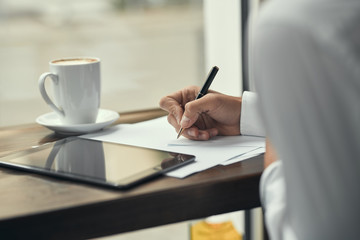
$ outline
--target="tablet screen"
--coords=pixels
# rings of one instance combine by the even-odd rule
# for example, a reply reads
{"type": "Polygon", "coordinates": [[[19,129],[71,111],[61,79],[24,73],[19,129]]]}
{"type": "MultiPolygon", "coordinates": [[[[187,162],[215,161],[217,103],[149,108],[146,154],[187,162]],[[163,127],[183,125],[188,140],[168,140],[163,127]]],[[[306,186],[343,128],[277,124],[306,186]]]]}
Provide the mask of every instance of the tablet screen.
{"type": "Polygon", "coordinates": [[[120,188],[126,188],[155,176],[159,175],[194,161],[195,157],[191,155],[163,151],[139,147],[84,139],[76,137],[73,137],[50,143],[1,158],[0,159],[0,165],[12,167],[34,172],[77,180],[120,188]]]}

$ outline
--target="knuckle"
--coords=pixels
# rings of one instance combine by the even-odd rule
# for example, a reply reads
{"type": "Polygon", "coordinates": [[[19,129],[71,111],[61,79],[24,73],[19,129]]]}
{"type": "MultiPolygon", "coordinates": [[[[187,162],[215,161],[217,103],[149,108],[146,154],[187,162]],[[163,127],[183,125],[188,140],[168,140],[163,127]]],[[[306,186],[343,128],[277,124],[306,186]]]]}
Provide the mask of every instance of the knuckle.
{"type": "Polygon", "coordinates": [[[159,106],[163,109],[166,110],[166,104],[168,100],[168,98],[166,97],[162,97],[164,98],[161,98],[159,102],[159,106]]]}

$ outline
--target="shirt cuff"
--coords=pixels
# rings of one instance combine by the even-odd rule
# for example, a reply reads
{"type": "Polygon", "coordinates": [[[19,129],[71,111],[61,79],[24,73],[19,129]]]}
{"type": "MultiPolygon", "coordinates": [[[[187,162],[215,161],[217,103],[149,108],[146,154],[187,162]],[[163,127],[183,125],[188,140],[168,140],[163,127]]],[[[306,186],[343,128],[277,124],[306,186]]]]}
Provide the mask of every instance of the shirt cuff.
{"type": "Polygon", "coordinates": [[[258,110],[258,99],[257,94],[252,92],[244,91],[243,95],[242,96],[241,113],[240,126],[240,130],[241,134],[245,135],[258,136],[265,137],[265,129],[261,119],[260,114],[258,110]]]}
{"type": "Polygon", "coordinates": [[[278,190],[283,193],[283,190],[280,189],[284,187],[283,183],[282,168],[282,164],[280,160],[278,160],[271,164],[263,171],[260,182],[260,192],[261,202],[265,210],[269,202],[278,197],[278,190]]]}
{"type": "MultiPolygon", "coordinates": [[[[293,238],[284,238],[284,226],[285,222],[284,219],[286,206],[285,183],[282,170],[282,164],[280,160],[278,160],[271,164],[266,168],[261,177],[260,184],[260,196],[262,205],[264,212],[265,217],[265,221],[271,239],[295,239],[293,238]]],[[[289,230],[291,228],[285,227],[289,230]]]]}

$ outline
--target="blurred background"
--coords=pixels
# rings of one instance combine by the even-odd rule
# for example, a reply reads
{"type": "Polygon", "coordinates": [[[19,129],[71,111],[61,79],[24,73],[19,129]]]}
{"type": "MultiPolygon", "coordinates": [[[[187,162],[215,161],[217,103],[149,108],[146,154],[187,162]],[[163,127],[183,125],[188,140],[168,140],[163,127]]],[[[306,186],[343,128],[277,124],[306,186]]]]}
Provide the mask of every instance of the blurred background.
{"type": "Polygon", "coordinates": [[[102,61],[102,87],[101,108],[123,111],[136,110],[157,107],[159,99],[163,96],[188,85],[201,83],[204,77],[203,8],[201,0],[63,0],[15,0],[0,0],[0,126],[6,126],[33,122],[40,115],[51,111],[41,98],[37,84],[38,79],[41,73],[48,71],[48,62],[52,59],[75,56],[90,56],[99,57],[102,61]]]}

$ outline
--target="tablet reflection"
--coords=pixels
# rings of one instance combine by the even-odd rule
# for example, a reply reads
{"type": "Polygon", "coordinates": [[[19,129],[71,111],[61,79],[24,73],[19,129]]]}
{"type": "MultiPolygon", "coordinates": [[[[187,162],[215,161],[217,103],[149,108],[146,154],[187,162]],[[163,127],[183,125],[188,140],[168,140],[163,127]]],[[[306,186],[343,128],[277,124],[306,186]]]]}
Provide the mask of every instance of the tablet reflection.
{"type": "Polygon", "coordinates": [[[193,158],[192,156],[176,153],[169,152],[170,157],[169,158],[165,158],[161,163],[161,167],[164,171],[164,169],[168,169],[176,166],[180,166],[178,165],[182,163],[189,161],[188,160],[193,158]]]}
{"type": "Polygon", "coordinates": [[[105,169],[105,162],[104,151],[102,142],[82,140],[83,141],[74,141],[74,138],[68,138],[59,141],[55,143],[53,148],[47,159],[46,164],[46,168],[50,169],[57,172],[70,173],[85,176],[94,176],[97,178],[104,180],[106,176],[105,169]]]}

